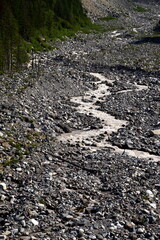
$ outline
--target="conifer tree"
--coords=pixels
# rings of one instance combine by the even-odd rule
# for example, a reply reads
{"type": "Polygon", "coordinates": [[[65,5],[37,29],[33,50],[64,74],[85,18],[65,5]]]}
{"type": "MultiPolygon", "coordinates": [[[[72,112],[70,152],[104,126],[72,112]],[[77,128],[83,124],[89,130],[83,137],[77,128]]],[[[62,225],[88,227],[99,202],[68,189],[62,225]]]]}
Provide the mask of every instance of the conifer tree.
{"type": "Polygon", "coordinates": [[[0,71],[10,70],[9,71],[14,70],[22,64],[27,58],[27,45],[35,42],[39,44],[41,36],[48,37],[54,37],[54,33],[63,30],[64,28],[71,29],[78,25],[80,26],[87,19],[83,12],[82,6],[80,0],[0,0],[0,71]]]}

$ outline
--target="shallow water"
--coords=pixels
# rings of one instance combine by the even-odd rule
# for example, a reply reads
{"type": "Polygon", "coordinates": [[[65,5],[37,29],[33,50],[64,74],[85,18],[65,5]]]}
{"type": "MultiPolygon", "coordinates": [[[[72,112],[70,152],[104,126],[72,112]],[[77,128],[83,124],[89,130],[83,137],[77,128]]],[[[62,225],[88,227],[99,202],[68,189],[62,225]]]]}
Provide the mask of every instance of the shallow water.
{"type": "MultiPolygon", "coordinates": [[[[107,85],[112,85],[114,81],[106,78],[102,75],[98,73],[89,73],[93,76],[98,80],[96,83],[98,89],[88,91],[85,96],[73,97],[71,100],[71,102],[79,104],[79,106],[75,109],[80,113],[85,114],[90,116],[97,117],[101,120],[102,128],[92,130],[88,129],[73,131],[69,133],[64,133],[57,137],[57,140],[63,142],[69,142],[73,144],[80,143],[83,147],[88,146],[90,151],[97,151],[98,149],[111,148],[118,153],[136,157],[141,158],[146,158],[155,161],[159,161],[160,157],[146,152],[140,151],[135,150],[121,149],[116,146],[112,145],[109,141],[109,135],[114,132],[116,132],[127,124],[127,121],[117,119],[113,116],[105,112],[103,112],[97,109],[98,107],[95,105],[96,101],[104,101],[106,96],[110,94],[110,87],[107,85]],[[100,140],[96,141],[98,137],[100,140]]],[[[139,85],[135,84],[136,90],[139,91],[148,88],[144,85],[139,85]]],[[[134,91],[130,89],[121,91],[122,92],[134,91]]]]}

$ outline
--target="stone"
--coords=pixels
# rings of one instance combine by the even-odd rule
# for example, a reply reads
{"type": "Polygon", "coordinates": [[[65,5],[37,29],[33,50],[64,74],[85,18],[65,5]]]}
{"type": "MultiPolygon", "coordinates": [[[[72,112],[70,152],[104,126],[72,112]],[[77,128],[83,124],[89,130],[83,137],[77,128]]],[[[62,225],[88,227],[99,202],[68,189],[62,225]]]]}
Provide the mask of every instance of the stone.
{"type": "Polygon", "coordinates": [[[0,185],[0,189],[4,190],[5,192],[7,189],[7,185],[5,183],[1,182],[0,185]]]}
{"type": "Polygon", "coordinates": [[[160,191],[160,184],[155,184],[155,188],[159,191],[160,191]]]}
{"type": "Polygon", "coordinates": [[[6,236],[8,236],[12,233],[9,231],[5,231],[4,234],[6,236]]]}
{"type": "Polygon", "coordinates": [[[10,200],[10,204],[11,202],[13,204],[15,201],[15,197],[16,196],[12,195],[10,200]]]}
{"type": "Polygon", "coordinates": [[[53,160],[53,157],[51,156],[47,156],[48,160],[51,161],[53,160]]]}
{"type": "Polygon", "coordinates": [[[111,224],[110,230],[117,230],[117,226],[112,223],[111,224]]]}
{"type": "Polygon", "coordinates": [[[25,233],[26,229],[23,227],[24,228],[20,228],[20,232],[23,233],[25,233]]]}
{"type": "Polygon", "coordinates": [[[139,228],[137,229],[137,233],[141,234],[139,233],[144,233],[145,232],[145,228],[139,228]]]}
{"type": "Polygon", "coordinates": [[[19,166],[17,169],[16,167],[16,171],[21,172],[22,170],[21,166],[20,168],[19,166]]]}
{"type": "Polygon", "coordinates": [[[0,240],[4,240],[8,238],[7,237],[6,235],[0,235],[0,240]]]}
{"type": "Polygon", "coordinates": [[[149,238],[151,239],[149,240],[155,240],[155,237],[153,236],[149,238]]]}
{"type": "Polygon", "coordinates": [[[31,240],[31,237],[29,236],[24,236],[20,237],[20,240],[31,240]]]}
{"type": "Polygon", "coordinates": [[[34,219],[30,219],[29,222],[33,224],[34,226],[38,226],[39,224],[39,222],[38,221],[34,219]]]}
{"type": "Polygon", "coordinates": [[[150,190],[146,190],[146,194],[147,194],[149,198],[153,198],[154,196],[153,192],[150,190]]]}
{"type": "Polygon", "coordinates": [[[45,205],[41,203],[40,203],[37,205],[39,208],[43,208],[41,209],[45,208],[45,205]]]}
{"type": "Polygon", "coordinates": [[[135,224],[132,222],[127,221],[124,226],[125,228],[131,232],[134,232],[135,230],[135,224]]]}
{"type": "Polygon", "coordinates": [[[81,238],[84,234],[84,231],[81,227],[78,232],[78,233],[81,238]]]}
{"type": "Polygon", "coordinates": [[[155,222],[156,222],[157,218],[153,216],[149,216],[148,219],[149,223],[152,224],[155,222]]]}
{"type": "Polygon", "coordinates": [[[94,235],[89,235],[89,239],[90,239],[94,240],[98,238],[94,235]]]}
{"type": "Polygon", "coordinates": [[[150,206],[155,209],[157,208],[156,202],[151,202],[153,203],[149,203],[150,206]]]}
{"type": "Polygon", "coordinates": [[[123,225],[118,222],[117,223],[117,228],[123,228],[123,225]]]}
{"type": "Polygon", "coordinates": [[[0,137],[3,137],[3,133],[1,131],[0,133],[0,137]]]}
{"type": "Polygon", "coordinates": [[[69,220],[73,219],[73,216],[68,214],[64,214],[62,215],[65,220],[69,220]]]}
{"type": "Polygon", "coordinates": [[[26,227],[26,221],[24,220],[22,220],[21,223],[23,227],[26,227]]]}
{"type": "Polygon", "coordinates": [[[160,129],[155,129],[157,130],[152,130],[152,133],[155,135],[160,135],[160,129]]]}
{"type": "Polygon", "coordinates": [[[1,195],[0,199],[1,197],[1,201],[5,201],[6,197],[5,195],[1,195]]]}
{"type": "Polygon", "coordinates": [[[40,129],[36,128],[34,128],[34,130],[35,132],[40,133],[42,131],[40,129]]]}
{"type": "Polygon", "coordinates": [[[20,215],[16,215],[15,218],[15,220],[20,221],[24,220],[25,217],[20,215]]]}
{"type": "Polygon", "coordinates": [[[127,139],[126,142],[126,146],[130,149],[134,148],[133,147],[133,143],[131,139],[127,139]]]}
{"type": "Polygon", "coordinates": [[[18,230],[20,229],[16,228],[12,230],[12,234],[16,234],[20,231],[18,230]]]}
{"type": "Polygon", "coordinates": [[[10,148],[10,144],[7,142],[3,142],[2,145],[4,148],[10,148]]]}

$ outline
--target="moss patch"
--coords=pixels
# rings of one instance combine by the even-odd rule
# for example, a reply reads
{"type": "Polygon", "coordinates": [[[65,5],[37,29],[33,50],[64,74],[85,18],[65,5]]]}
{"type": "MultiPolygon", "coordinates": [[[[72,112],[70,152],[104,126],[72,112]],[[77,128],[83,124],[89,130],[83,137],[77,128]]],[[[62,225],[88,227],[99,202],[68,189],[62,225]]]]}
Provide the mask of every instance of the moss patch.
{"type": "Polygon", "coordinates": [[[99,20],[105,21],[109,21],[117,19],[117,17],[110,16],[106,16],[106,17],[99,18],[99,20]]]}
{"type": "Polygon", "coordinates": [[[136,5],[135,9],[134,7],[134,11],[143,13],[144,12],[148,12],[150,10],[145,8],[144,8],[139,5],[136,5]]]}

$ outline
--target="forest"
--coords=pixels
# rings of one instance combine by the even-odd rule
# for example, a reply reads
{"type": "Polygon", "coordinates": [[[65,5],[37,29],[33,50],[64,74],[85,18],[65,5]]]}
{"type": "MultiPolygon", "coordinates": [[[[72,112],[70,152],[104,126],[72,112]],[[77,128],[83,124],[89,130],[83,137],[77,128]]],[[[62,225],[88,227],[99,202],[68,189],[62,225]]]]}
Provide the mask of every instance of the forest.
{"type": "Polygon", "coordinates": [[[82,5],[80,0],[21,0],[0,0],[0,72],[13,71],[20,69],[23,64],[28,60],[30,51],[33,49],[36,51],[45,49],[49,49],[51,46],[47,44],[47,40],[52,40],[56,38],[60,38],[65,35],[69,35],[91,23],[83,11],[82,5]]]}

